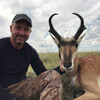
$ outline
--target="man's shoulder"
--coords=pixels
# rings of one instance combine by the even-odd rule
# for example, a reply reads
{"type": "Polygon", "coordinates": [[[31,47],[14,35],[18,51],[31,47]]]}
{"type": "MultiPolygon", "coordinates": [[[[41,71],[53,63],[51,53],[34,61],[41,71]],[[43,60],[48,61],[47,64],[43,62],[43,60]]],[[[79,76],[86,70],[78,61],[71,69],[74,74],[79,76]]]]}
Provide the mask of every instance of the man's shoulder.
{"type": "Polygon", "coordinates": [[[3,37],[5,38],[0,38],[0,42],[3,41],[9,40],[11,38],[9,37],[3,37]]]}
{"type": "Polygon", "coordinates": [[[29,44],[26,42],[25,42],[24,46],[27,57],[29,57],[29,60],[31,56],[31,59],[37,55],[37,51],[29,44]]]}
{"type": "Polygon", "coordinates": [[[4,38],[0,38],[0,46],[5,45],[7,42],[8,44],[8,42],[10,39],[10,37],[6,37],[4,38]]]}
{"type": "Polygon", "coordinates": [[[26,41],[24,45],[27,51],[28,50],[30,52],[36,52],[35,48],[34,48],[28,43],[26,41]]]}

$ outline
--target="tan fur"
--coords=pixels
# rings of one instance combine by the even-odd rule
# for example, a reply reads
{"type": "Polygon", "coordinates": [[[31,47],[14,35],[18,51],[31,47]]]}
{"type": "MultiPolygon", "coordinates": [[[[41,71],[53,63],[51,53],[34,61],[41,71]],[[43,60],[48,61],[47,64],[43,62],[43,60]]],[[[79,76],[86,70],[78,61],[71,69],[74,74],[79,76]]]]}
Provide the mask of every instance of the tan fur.
{"type": "Polygon", "coordinates": [[[72,77],[77,76],[76,80],[75,78],[75,83],[76,83],[85,90],[85,93],[81,96],[73,100],[100,100],[100,84],[98,84],[98,80],[100,76],[100,56],[94,55],[89,55],[91,56],[86,56],[81,58],[77,58],[76,56],[75,61],[75,69],[73,71],[69,72],[68,71],[68,75],[72,77]],[[78,73],[78,70],[78,66],[80,66],[80,69],[78,73]],[[80,74],[79,75],[79,76],[76,75],[80,74]],[[80,81],[79,79],[80,77],[80,81]]]}
{"type": "MultiPolygon", "coordinates": [[[[67,45],[61,45],[59,49],[60,60],[64,63],[64,60],[66,63],[66,61],[64,58],[66,53],[66,56],[70,56],[69,57],[69,59],[66,59],[68,60],[71,59],[72,64],[71,68],[70,66],[71,70],[67,70],[69,69],[67,68],[63,65],[63,69],[66,70],[67,75],[73,79],[72,83],[76,86],[78,87],[82,87],[84,89],[85,93],[81,96],[73,100],[100,100],[100,56],[94,55],[87,56],[80,58],[78,58],[76,54],[77,50],[76,46],[74,45],[69,45],[65,44],[67,45]],[[70,54],[68,53],[71,53],[71,55],[70,54]],[[71,56],[71,58],[70,57],[71,56]]],[[[82,38],[81,37],[77,40],[80,40],[77,42],[81,41],[82,38]]],[[[68,42],[66,42],[66,43],[70,43],[68,42]]],[[[70,42],[71,43],[71,40],[70,42]]]]}
{"type": "Polygon", "coordinates": [[[78,57],[76,56],[74,61],[75,67],[74,65],[74,70],[70,71],[67,73],[66,74],[71,77],[73,77],[77,75],[78,71],[78,63],[79,65],[78,61],[78,57]]]}

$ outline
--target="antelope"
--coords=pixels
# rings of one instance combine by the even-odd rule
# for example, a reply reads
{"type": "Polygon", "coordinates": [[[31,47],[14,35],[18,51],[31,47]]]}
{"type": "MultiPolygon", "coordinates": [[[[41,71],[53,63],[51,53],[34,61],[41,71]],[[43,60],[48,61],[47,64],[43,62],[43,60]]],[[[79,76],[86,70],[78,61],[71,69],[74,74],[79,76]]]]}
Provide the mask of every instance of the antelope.
{"type": "Polygon", "coordinates": [[[77,54],[78,46],[80,43],[82,39],[85,35],[85,33],[82,35],[83,32],[86,28],[84,24],[84,20],[81,15],[80,15],[76,13],[71,13],[77,16],[80,20],[81,21],[80,26],[78,30],[74,36],[70,38],[69,37],[65,38],[59,35],[57,31],[55,30],[53,26],[52,21],[53,16],[58,15],[56,12],[49,17],[49,28],[50,26],[49,32],[52,34],[50,34],[54,41],[57,45],[59,50],[59,58],[62,66],[64,70],[67,74],[72,79],[71,83],[77,87],[82,87],[85,92],[84,94],[74,99],[75,100],[100,100],[100,56],[94,55],[93,55],[82,57],[79,58],[77,54]]]}

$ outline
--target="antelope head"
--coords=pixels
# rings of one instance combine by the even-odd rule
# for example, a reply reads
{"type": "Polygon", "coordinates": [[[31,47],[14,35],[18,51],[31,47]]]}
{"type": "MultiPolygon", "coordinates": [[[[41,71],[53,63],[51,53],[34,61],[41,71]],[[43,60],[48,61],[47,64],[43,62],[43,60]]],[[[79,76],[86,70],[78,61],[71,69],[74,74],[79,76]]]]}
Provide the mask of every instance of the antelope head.
{"type": "Polygon", "coordinates": [[[80,26],[78,30],[74,36],[70,38],[69,37],[65,38],[60,36],[56,30],[54,28],[52,24],[52,20],[51,22],[53,16],[57,15],[59,14],[55,13],[51,15],[49,19],[49,24],[50,28],[49,32],[52,33],[51,36],[57,45],[59,49],[59,57],[63,64],[63,68],[65,71],[69,71],[68,72],[73,70],[75,65],[74,66],[75,62],[76,54],[78,47],[78,46],[85,34],[81,35],[82,33],[86,28],[84,25],[84,20],[80,15],[76,13],[71,13],[73,14],[79,17],[79,18],[81,22],[80,26]]]}

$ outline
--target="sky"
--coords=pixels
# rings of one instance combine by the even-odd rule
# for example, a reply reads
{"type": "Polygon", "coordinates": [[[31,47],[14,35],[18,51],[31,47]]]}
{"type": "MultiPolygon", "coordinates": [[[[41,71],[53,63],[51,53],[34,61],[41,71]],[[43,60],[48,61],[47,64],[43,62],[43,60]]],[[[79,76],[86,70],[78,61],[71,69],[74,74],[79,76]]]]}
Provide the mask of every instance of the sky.
{"type": "Polygon", "coordinates": [[[58,50],[57,46],[56,45],[52,39],[49,32],[48,33],[49,27],[48,20],[51,14],[52,15],[54,13],[58,13],[58,15],[54,16],[53,20],[52,21],[55,28],[60,35],[66,38],[67,37],[72,37],[76,32],[80,25],[80,19],[71,13],[77,13],[81,15],[84,19],[85,25],[87,29],[86,29],[85,33],[86,33],[79,46],[78,52],[79,51],[100,51],[100,0],[0,0],[0,38],[8,37],[11,36],[10,30],[10,26],[13,18],[16,14],[20,13],[24,13],[28,15],[32,20],[32,25],[33,25],[31,34],[27,42],[34,48],[38,51],[36,52],[57,52],[58,50]]]}

